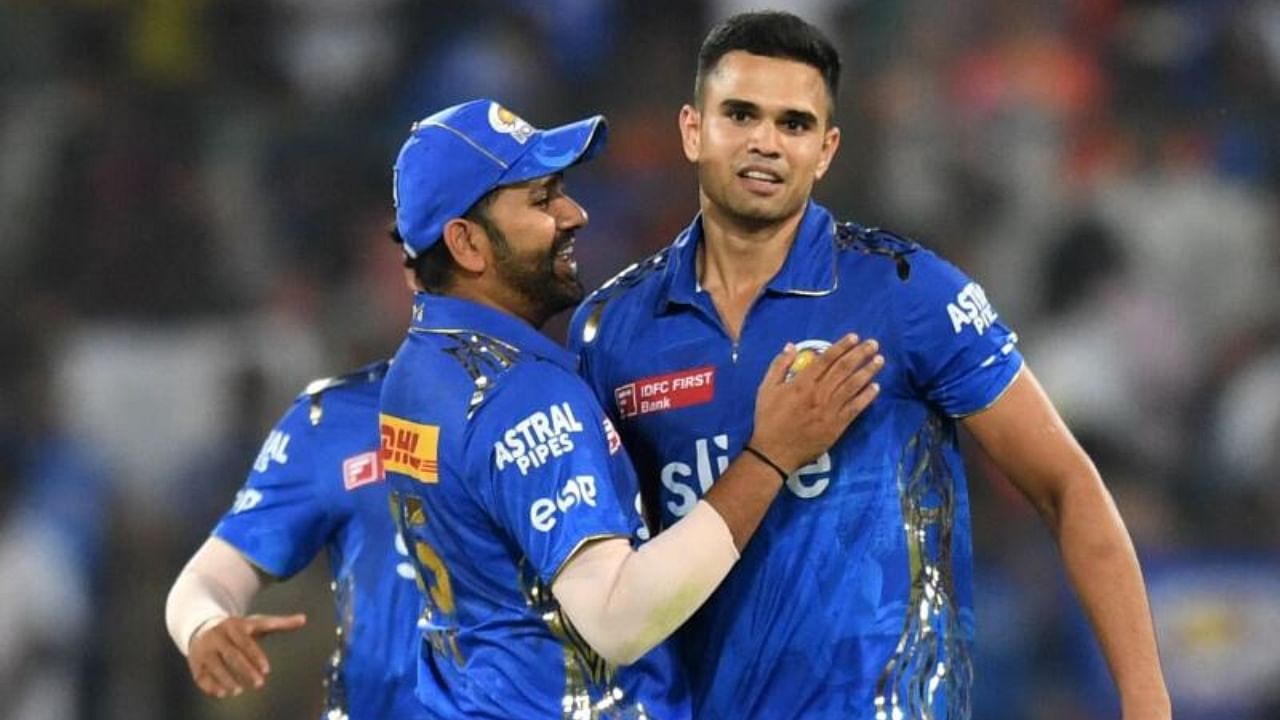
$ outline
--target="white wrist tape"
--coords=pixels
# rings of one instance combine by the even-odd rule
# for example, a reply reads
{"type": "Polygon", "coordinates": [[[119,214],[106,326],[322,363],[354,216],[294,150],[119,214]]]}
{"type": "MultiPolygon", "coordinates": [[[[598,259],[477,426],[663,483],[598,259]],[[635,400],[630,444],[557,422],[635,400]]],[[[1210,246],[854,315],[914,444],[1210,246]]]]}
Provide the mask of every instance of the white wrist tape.
{"type": "Polygon", "coordinates": [[[739,558],[730,530],[715,508],[701,500],[690,514],[635,551],[627,539],[615,538],[598,541],[583,547],[568,560],[552,584],[552,591],[580,636],[605,659],[620,666],[634,662],[674,632],[709,597],[739,558]]]}
{"type": "Polygon", "coordinates": [[[262,582],[253,566],[230,544],[216,537],[210,537],[193,556],[176,580],[167,598],[165,614],[166,625],[171,637],[182,654],[186,655],[195,633],[208,622],[232,616],[243,615],[252,599],[262,587],[262,582]]]}

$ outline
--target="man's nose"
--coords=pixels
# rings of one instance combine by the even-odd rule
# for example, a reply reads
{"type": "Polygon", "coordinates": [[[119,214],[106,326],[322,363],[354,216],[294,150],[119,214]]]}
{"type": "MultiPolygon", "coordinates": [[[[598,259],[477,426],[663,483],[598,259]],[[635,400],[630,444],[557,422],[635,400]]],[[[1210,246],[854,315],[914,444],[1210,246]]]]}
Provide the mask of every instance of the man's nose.
{"type": "Polygon", "coordinates": [[[578,229],[586,225],[589,220],[588,213],[578,202],[568,195],[562,195],[557,209],[557,228],[562,231],[578,229]]]}
{"type": "Polygon", "coordinates": [[[748,138],[747,151],[774,158],[780,154],[780,147],[778,141],[778,131],[774,124],[769,122],[759,122],[752,128],[748,138]]]}

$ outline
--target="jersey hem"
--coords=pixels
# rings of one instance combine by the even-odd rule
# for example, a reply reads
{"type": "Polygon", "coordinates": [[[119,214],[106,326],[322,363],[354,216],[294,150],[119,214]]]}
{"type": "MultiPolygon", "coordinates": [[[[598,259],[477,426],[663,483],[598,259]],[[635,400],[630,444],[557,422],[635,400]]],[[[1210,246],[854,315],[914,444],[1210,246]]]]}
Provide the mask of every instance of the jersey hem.
{"type": "Polygon", "coordinates": [[[586,536],[579,540],[561,562],[557,566],[555,571],[548,581],[548,587],[552,586],[563,570],[568,564],[587,544],[600,540],[612,538],[622,538],[630,542],[630,534],[619,532],[604,532],[586,536]]]}
{"type": "Polygon", "coordinates": [[[1014,383],[1021,375],[1026,366],[1025,359],[1022,359],[1016,371],[1011,375],[1003,388],[987,403],[977,408],[967,411],[961,413],[949,414],[950,417],[957,419],[964,419],[983,412],[989,409],[999,402],[1009,391],[1014,383]]]}
{"type": "Polygon", "coordinates": [[[241,538],[230,537],[222,532],[215,531],[211,535],[225,542],[231,546],[257,571],[265,575],[274,581],[283,581],[296,574],[296,572],[287,574],[268,567],[269,563],[263,562],[250,551],[246,550],[240,542],[241,538]]]}

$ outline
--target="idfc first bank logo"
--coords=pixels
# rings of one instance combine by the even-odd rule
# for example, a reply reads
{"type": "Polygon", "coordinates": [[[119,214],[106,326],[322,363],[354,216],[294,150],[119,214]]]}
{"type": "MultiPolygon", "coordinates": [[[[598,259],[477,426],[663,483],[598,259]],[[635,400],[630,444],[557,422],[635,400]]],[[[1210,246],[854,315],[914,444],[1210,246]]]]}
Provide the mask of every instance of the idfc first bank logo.
{"type": "Polygon", "coordinates": [[[620,417],[624,419],[657,412],[662,412],[711,402],[714,396],[715,366],[703,366],[696,368],[638,379],[614,389],[615,399],[620,417]]]}

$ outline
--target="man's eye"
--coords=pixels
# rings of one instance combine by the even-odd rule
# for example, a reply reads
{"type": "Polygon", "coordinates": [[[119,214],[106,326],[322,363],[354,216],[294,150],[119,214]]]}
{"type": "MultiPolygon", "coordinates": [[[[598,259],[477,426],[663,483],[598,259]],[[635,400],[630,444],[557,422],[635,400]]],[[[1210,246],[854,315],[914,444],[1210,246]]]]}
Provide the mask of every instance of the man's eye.
{"type": "Polygon", "coordinates": [[[749,113],[743,110],[735,110],[729,112],[729,118],[733,121],[739,123],[746,122],[750,117],[749,113]]]}

